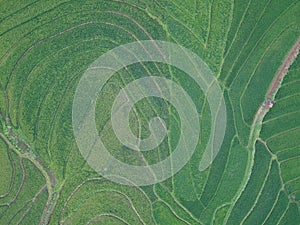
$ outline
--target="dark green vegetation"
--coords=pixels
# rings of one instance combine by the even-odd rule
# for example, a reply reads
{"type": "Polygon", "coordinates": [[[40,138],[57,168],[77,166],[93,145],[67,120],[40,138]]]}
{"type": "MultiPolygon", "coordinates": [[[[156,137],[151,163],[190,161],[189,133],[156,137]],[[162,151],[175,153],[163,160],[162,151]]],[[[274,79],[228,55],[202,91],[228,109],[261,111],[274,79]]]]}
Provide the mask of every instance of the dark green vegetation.
{"type": "Polygon", "coordinates": [[[0,0],[0,111],[1,115],[0,164],[0,224],[59,224],[200,224],[299,224],[300,176],[299,140],[300,132],[300,79],[299,75],[300,57],[295,61],[275,98],[276,103],[264,119],[259,141],[254,138],[258,131],[253,121],[259,107],[264,100],[271,83],[286,54],[300,35],[300,2],[296,0],[213,0],[184,1],[180,0],[115,0],[61,1],[57,0],[17,1],[0,0]],[[189,94],[195,103],[201,117],[201,137],[196,151],[189,163],[177,174],[163,183],[145,187],[129,187],[115,184],[103,179],[86,164],[78,150],[72,131],[72,101],[77,84],[85,69],[96,59],[110,49],[130,41],[156,39],[177,43],[197,53],[208,65],[217,77],[224,92],[228,115],[226,135],[222,147],[213,164],[203,172],[198,171],[199,162],[210,133],[210,115],[208,103],[199,88],[179,70],[165,65],[150,63],[133,65],[117,73],[107,84],[98,100],[97,123],[99,134],[112,153],[118,158],[132,164],[152,164],[168,156],[176,145],[179,136],[180,120],[177,111],[169,104],[159,99],[147,98],[137,104],[131,115],[131,128],[135,134],[145,137],[149,134],[148,122],[156,114],[165,119],[171,133],[158,148],[140,155],[127,150],[115,137],[111,128],[110,109],[114,99],[120,89],[133,80],[148,75],[164,76],[178,82],[189,94]]]}

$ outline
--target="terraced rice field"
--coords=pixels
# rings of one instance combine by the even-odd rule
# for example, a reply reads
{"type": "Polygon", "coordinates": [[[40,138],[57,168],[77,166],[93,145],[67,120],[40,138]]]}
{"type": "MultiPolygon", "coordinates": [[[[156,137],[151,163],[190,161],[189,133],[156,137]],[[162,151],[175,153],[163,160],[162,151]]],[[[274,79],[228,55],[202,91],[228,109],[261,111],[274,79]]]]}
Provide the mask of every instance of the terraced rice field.
{"type": "Polygon", "coordinates": [[[300,33],[300,2],[296,0],[196,0],[192,1],[168,0],[42,0],[10,1],[0,0],[0,171],[0,224],[159,224],[163,225],[192,224],[271,224],[300,224],[300,119],[300,56],[294,59],[298,53],[300,33]],[[193,101],[199,114],[201,134],[192,158],[179,172],[163,182],[146,186],[128,186],[114,183],[95,172],[83,158],[77,146],[72,128],[72,107],[75,91],[80,79],[86,70],[99,56],[120,45],[141,40],[163,40],[183,46],[197,54],[213,72],[223,92],[227,113],[227,126],[222,146],[211,166],[203,171],[199,172],[199,164],[211,133],[211,114],[208,101],[196,82],[176,67],[160,63],[147,62],[134,64],[120,70],[106,83],[97,100],[96,124],[99,135],[112,155],[119,160],[137,166],[154,164],[170,156],[178,142],[181,126],[178,112],[169,102],[153,97],[145,98],[136,104],[130,114],[130,128],[135,135],[146,139],[150,134],[148,126],[150,119],[158,115],[164,119],[169,133],[159,146],[151,151],[139,153],[130,150],[120,142],[114,132],[110,118],[113,102],[121,89],[134,80],[149,76],[160,76],[174,81],[184,88],[193,101]],[[274,101],[273,107],[266,106],[266,100],[274,101]]]}

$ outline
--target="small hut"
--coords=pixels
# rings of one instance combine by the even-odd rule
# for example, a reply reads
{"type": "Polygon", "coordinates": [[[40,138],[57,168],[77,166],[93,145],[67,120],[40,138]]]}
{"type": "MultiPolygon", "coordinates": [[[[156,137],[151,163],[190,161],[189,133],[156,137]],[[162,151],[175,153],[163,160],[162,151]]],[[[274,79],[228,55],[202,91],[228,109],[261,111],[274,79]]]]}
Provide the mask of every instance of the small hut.
{"type": "Polygon", "coordinates": [[[268,98],[265,102],[265,104],[268,108],[272,108],[274,104],[274,101],[269,99],[268,98]]]}

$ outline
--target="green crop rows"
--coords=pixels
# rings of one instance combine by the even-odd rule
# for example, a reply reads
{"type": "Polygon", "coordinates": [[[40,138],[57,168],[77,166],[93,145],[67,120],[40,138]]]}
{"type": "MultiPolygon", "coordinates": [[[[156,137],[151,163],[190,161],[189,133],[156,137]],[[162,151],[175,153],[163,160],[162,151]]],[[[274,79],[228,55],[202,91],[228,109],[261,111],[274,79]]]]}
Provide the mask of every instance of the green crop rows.
{"type": "Polygon", "coordinates": [[[255,118],[275,76],[286,55],[300,36],[300,2],[296,0],[202,0],[187,1],[177,0],[45,0],[8,1],[0,0],[0,171],[0,224],[157,224],[165,225],[194,224],[247,224],[251,225],[270,224],[300,225],[300,56],[292,64],[275,97],[275,103],[262,120],[262,126],[255,123],[255,118]],[[221,149],[212,165],[203,172],[199,172],[198,166],[210,135],[210,111],[208,102],[196,82],[174,67],[158,63],[138,63],[117,72],[105,85],[97,101],[96,122],[99,135],[110,152],[119,160],[135,165],[147,165],[161,161],[172,154],[180,135],[180,118],[175,108],[169,102],[153,97],[146,98],[136,104],[130,115],[130,126],[135,135],[144,138],[149,136],[148,122],[157,115],[164,119],[168,127],[168,137],[154,150],[141,153],[132,152],[120,142],[114,133],[110,118],[112,104],[119,91],[133,80],[151,75],[172,79],[185,89],[195,103],[200,119],[201,135],[194,155],[184,168],[167,180],[158,184],[141,187],[123,186],[104,179],[87,164],[81,155],[74,137],[72,125],[72,107],[75,90],[82,75],[92,62],[112,48],[131,42],[148,39],[169,41],[184,46],[199,55],[213,71],[223,91],[227,110],[227,124],[225,136],[221,149]]]}
{"type": "MultiPolygon", "coordinates": [[[[262,139],[265,141],[277,162],[281,170],[280,174],[280,178],[284,186],[284,192],[288,197],[290,204],[286,202],[284,205],[285,210],[282,214],[282,219],[287,223],[293,223],[295,218],[293,216],[289,216],[293,211],[297,211],[297,207],[299,200],[300,187],[299,176],[300,178],[299,167],[300,160],[299,155],[299,129],[300,125],[299,120],[299,108],[297,104],[299,101],[299,89],[297,89],[297,84],[299,81],[300,57],[298,57],[291,67],[287,77],[284,80],[276,98],[276,107],[274,107],[266,117],[264,123],[261,135],[262,139]],[[290,91],[286,91],[288,87],[290,91]]],[[[274,205],[281,204],[278,199],[277,199],[274,205]]],[[[298,218],[297,222],[300,222],[298,218]]]]}

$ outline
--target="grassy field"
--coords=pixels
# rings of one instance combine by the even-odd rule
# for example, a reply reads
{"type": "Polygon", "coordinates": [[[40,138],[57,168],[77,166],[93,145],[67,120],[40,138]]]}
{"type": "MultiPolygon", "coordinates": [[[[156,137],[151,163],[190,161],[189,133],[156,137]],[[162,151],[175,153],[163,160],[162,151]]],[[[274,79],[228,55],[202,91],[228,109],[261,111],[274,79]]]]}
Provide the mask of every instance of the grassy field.
{"type": "Polygon", "coordinates": [[[80,0],[76,1],[58,0],[44,0],[8,1],[0,0],[0,168],[2,172],[0,179],[0,224],[171,224],[300,224],[300,183],[299,179],[300,113],[300,56],[295,60],[274,99],[275,103],[262,120],[262,124],[253,123],[261,105],[265,100],[270,85],[286,55],[300,35],[299,20],[300,2],[296,0],[252,0],[246,1],[224,0],[198,0],[194,1],[168,0],[80,0]],[[72,106],[76,87],[84,72],[94,60],[114,47],[137,40],[164,40],[184,46],[199,55],[211,69],[223,91],[227,113],[227,124],[225,136],[221,149],[212,165],[199,173],[199,164],[211,133],[211,114],[208,101],[196,82],[179,69],[160,63],[137,63],[117,72],[105,85],[97,101],[96,122],[99,135],[110,152],[119,160],[134,165],[145,165],[157,163],[171,155],[179,140],[181,127],[179,114],[171,104],[164,100],[152,97],[143,99],[135,105],[130,115],[130,125],[133,133],[142,138],[148,137],[150,133],[148,125],[151,118],[158,115],[165,120],[169,133],[160,146],[150,151],[137,154],[122,144],[114,133],[110,118],[113,101],[121,89],[134,80],[152,75],[171,79],[185,89],[195,104],[199,115],[201,133],[197,147],[191,159],[177,174],[158,184],[141,187],[122,186],[104,179],[87,164],[81,155],[74,137],[72,122],[72,106]]]}

